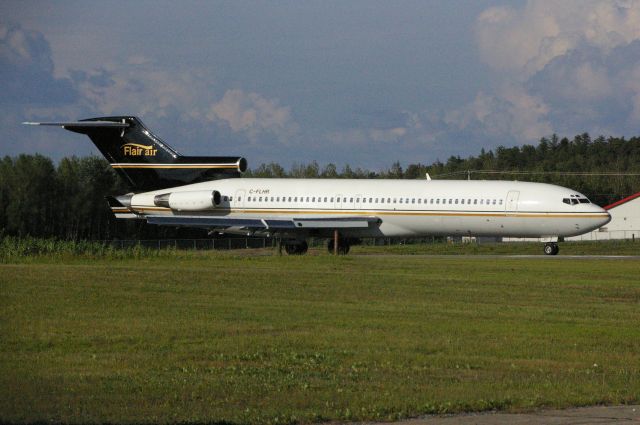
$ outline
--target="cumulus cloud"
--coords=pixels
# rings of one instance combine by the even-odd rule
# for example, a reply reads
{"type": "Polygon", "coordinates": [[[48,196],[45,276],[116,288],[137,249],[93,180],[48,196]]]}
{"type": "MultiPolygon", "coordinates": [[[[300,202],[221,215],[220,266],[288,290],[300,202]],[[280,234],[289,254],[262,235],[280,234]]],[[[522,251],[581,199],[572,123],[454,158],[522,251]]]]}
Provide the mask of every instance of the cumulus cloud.
{"type": "Polygon", "coordinates": [[[553,59],[566,54],[582,45],[592,46],[606,50],[627,44],[640,37],[640,2],[620,0],[616,1],[590,0],[565,0],[561,2],[550,2],[543,0],[529,0],[523,9],[508,6],[492,7],[483,12],[477,19],[476,31],[479,50],[484,61],[495,69],[517,73],[527,77],[540,70],[553,59]]]}
{"type": "MultiPolygon", "coordinates": [[[[66,78],[56,78],[50,46],[43,34],[16,26],[0,26],[0,124],[13,141],[27,137],[24,129],[17,124],[26,120],[70,120],[105,115],[135,114],[141,117],[158,134],[169,142],[194,154],[212,154],[212,141],[221,154],[232,147],[243,149],[242,144],[263,144],[266,150],[288,140],[297,133],[298,127],[293,118],[290,107],[281,105],[276,99],[268,99],[256,92],[246,93],[241,90],[228,90],[220,100],[216,101],[216,76],[209,70],[190,67],[186,69],[174,68],[170,70],[141,55],[125,58],[121,65],[105,65],[91,69],[77,70],[65,70],[66,78]]],[[[7,153],[36,150],[56,157],[60,151],[59,134],[29,129],[32,135],[38,133],[37,142],[31,140],[27,146],[14,145],[3,149],[7,153]]],[[[77,152],[77,140],[71,140],[65,152],[77,152]]]]}
{"type": "Polygon", "coordinates": [[[530,0],[522,7],[502,6],[489,8],[479,15],[476,22],[477,43],[482,59],[500,75],[504,83],[494,93],[480,93],[472,103],[448,114],[449,122],[463,128],[482,126],[488,134],[495,132],[511,136],[518,142],[532,141],[552,132],[568,134],[586,132],[616,135],[635,134],[640,123],[640,85],[637,71],[640,67],[640,1],[567,0],[560,2],[530,0]]]}
{"type": "Polygon", "coordinates": [[[358,128],[349,128],[342,130],[328,132],[325,136],[326,140],[335,145],[347,144],[369,146],[374,144],[379,145],[396,145],[399,143],[406,143],[419,138],[423,140],[431,139],[429,134],[429,130],[424,128],[423,120],[420,114],[407,111],[393,112],[395,111],[378,111],[368,114],[374,116],[366,121],[373,123],[373,126],[358,128]]]}
{"type": "Polygon", "coordinates": [[[49,45],[41,33],[25,30],[18,26],[0,25],[0,93],[0,103],[9,104],[23,104],[27,103],[41,105],[54,103],[61,104],[72,102],[77,99],[77,93],[69,79],[56,79],[53,75],[54,68],[49,45]]]}
{"type": "Polygon", "coordinates": [[[188,117],[197,117],[204,112],[207,91],[213,94],[210,87],[211,77],[195,70],[173,73],[161,70],[150,64],[138,64],[120,68],[99,68],[87,71],[77,71],[71,72],[72,79],[80,92],[85,102],[89,104],[101,114],[110,114],[133,113],[142,116],[152,116],[160,118],[165,118],[171,115],[176,115],[183,118],[188,117]]]}
{"type": "Polygon", "coordinates": [[[479,135],[491,136],[492,138],[502,140],[511,138],[520,142],[534,142],[542,136],[552,132],[552,128],[548,120],[549,108],[541,98],[528,94],[520,86],[506,84],[497,93],[493,95],[482,92],[478,93],[474,101],[462,108],[447,112],[443,118],[444,122],[451,128],[461,131],[469,131],[479,135]]]}
{"type": "Polygon", "coordinates": [[[211,105],[206,116],[209,121],[227,125],[233,132],[246,134],[252,141],[256,141],[260,135],[270,134],[282,141],[287,141],[298,132],[298,126],[292,118],[291,109],[285,106],[280,106],[277,99],[267,99],[259,94],[251,92],[247,93],[239,89],[226,90],[222,99],[211,105]]]}

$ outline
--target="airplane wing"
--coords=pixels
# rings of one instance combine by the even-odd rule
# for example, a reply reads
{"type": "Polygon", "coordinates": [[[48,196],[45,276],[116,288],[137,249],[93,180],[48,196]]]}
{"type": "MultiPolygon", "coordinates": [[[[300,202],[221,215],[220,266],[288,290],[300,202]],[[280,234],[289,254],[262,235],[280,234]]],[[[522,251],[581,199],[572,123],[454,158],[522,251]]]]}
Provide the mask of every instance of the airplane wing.
{"type": "Polygon", "coordinates": [[[177,216],[151,215],[145,217],[148,223],[160,225],[212,228],[226,228],[230,227],[260,230],[283,230],[306,229],[343,229],[366,228],[372,225],[380,225],[381,219],[373,216],[335,217],[307,218],[272,217],[263,219],[249,218],[223,217],[191,216],[177,216]]]}

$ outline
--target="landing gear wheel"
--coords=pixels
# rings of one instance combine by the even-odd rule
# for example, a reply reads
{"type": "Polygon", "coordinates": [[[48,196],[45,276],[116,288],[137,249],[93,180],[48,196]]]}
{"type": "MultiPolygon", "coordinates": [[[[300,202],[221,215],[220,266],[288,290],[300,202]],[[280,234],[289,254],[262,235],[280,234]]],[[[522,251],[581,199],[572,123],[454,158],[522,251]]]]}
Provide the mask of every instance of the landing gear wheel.
{"type": "Polygon", "coordinates": [[[305,240],[301,242],[297,243],[288,243],[284,245],[285,250],[288,255],[302,255],[306,253],[308,249],[308,245],[305,240]]]}
{"type": "MultiPolygon", "coordinates": [[[[348,253],[350,249],[350,245],[344,241],[341,241],[341,243],[339,243],[337,251],[338,255],[345,255],[348,253]]],[[[330,254],[334,254],[334,240],[329,240],[327,247],[330,254]]]]}
{"type": "Polygon", "coordinates": [[[559,248],[556,242],[550,242],[545,244],[544,249],[544,253],[547,255],[557,255],[559,251],[559,248]]]}

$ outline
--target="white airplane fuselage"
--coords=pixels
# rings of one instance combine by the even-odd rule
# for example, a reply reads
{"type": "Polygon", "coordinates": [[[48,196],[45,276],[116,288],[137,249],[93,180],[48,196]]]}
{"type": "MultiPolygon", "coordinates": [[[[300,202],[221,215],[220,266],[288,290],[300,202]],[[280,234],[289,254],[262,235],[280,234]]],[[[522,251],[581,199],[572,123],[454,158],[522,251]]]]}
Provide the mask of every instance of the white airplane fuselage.
{"type": "MultiPolygon", "coordinates": [[[[435,235],[457,236],[565,237],[586,233],[605,225],[611,219],[607,211],[589,202],[585,196],[571,189],[548,184],[511,181],[393,180],[385,179],[297,179],[234,178],[204,182],[132,195],[129,210],[139,217],[160,216],[250,218],[265,220],[273,218],[338,219],[342,217],[374,217],[378,219],[377,225],[360,228],[347,228],[339,230],[343,237],[414,237],[435,235]],[[173,193],[176,200],[172,206],[158,206],[157,195],[173,193]],[[212,191],[218,191],[221,197],[219,205],[212,206],[205,195],[212,191]]],[[[303,229],[288,232],[303,237],[310,234],[330,237],[332,229],[316,229],[311,232],[303,229]]],[[[238,228],[236,233],[243,233],[244,229],[238,228]]],[[[234,229],[228,228],[226,233],[232,233],[234,229]]]]}

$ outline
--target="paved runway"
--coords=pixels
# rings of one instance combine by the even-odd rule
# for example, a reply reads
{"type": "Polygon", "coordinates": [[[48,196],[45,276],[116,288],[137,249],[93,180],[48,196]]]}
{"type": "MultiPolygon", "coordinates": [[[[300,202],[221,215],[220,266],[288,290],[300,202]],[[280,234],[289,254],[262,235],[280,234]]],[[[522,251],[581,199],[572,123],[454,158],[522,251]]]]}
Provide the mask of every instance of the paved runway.
{"type": "Polygon", "coordinates": [[[640,405],[630,405],[628,406],[602,406],[556,410],[542,410],[537,412],[520,414],[494,413],[469,414],[446,416],[431,416],[392,423],[395,425],[516,425],[559,425],[622,424],[640,424],[640,405]]]}
{"type": "Polygon", "coordinates": [[[444,259],[448,258],[485,259],[497,259],[501,258],[518,259],[534,259],[560,261],[563,260],[591,260],[595,259],[602,260],[640,260],[640,255],[564,255],[548,256],[543,254],[537,255],[488,254],[412,254],[374,254],[358,253],[348,255],[379,257],[392,258],[396,257],[411,258],[440,258],[444,259]]]}

